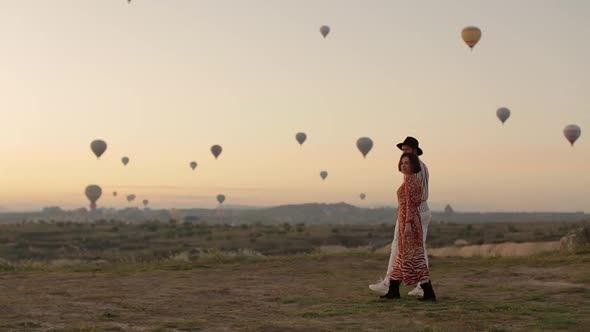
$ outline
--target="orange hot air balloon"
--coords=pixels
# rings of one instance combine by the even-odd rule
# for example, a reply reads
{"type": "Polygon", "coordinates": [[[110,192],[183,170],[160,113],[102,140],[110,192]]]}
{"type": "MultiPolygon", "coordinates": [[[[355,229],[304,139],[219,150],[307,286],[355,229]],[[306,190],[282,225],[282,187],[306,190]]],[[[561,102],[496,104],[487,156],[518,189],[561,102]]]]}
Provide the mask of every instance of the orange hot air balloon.
{"type": "Polygon", "coordinates": [[[467,26],[469,27],[465,27],[462,31],[462,38],[466,44],[470,47],[471,50],[473,50],[473,47],[478,43],[480,39],[482,34],[480,29],[478,27],[472,26],[467,26]]]}

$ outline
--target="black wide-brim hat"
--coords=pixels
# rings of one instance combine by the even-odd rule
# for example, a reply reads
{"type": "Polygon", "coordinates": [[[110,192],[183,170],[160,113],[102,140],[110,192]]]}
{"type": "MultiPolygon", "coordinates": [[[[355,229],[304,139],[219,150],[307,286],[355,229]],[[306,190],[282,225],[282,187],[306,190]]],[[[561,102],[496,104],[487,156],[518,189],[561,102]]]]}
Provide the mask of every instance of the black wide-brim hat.
{"type": "Polygon", "coordinates": [[[423,152],[419,147],[419,142],[415,138],[408,136],[404,141],[404,142],[397,144],[397,147],[401,150],[403,145],[408,145],[417,150],[417,155],[419,156],[423,154],[423,152]]]}

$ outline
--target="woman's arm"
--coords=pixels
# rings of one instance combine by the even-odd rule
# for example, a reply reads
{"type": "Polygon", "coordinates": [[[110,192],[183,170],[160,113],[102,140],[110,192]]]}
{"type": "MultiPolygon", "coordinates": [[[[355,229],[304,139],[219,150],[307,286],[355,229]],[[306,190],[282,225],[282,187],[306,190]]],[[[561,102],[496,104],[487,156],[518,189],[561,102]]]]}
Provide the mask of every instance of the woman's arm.
{"type": "Polygon", "coordinates": [[[413,177],[409,183],[408,188],[409,186],[409,195],[408,193],[409,200],[411,204],[420,204],[422,200],[422,186],[419,179],[417,177],[413,177]]]}
{"type": "Polygon", "coordinates": [[[408,183],[406,185],[406,193],[405,197],[406,201],[406,216],[407,220],[405,220],[407,225],[405,228],[405,235],[410,236],[413,231],[412,229],[416,227],[421,227],[418,215],[415,215],[415,210],[421,203],[422,191],[422,187],[418,178],[414,176],[408,179],[408,183]],[[413,226],[409,227],[411,223],[413,226]]]}

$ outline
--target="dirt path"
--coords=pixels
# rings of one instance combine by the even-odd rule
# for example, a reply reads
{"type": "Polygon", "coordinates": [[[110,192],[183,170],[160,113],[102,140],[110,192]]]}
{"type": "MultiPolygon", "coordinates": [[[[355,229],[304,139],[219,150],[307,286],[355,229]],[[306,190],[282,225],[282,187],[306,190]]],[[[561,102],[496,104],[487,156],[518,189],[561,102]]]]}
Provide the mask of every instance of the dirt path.
{"type": "Polygon", "coordinates": [[[471,257],[475,256],[486,257],[509,257],[530,256],[546,252],[557,251],[560,247],[560,241],[552,241],[550,242],[537,242],[515,243],[508,242],[506,243],[477,245],[455,246],[429,249],[428,254],[434,257],[471,257]]]}
{"type": "Polygon", "coordinates": [[[423,304],[404,294],[410,289],[405,287],[402,302],[382,301],[366,287],[383,272],[387,257],[383,255],[347,255],[273,259],[257,263],[225,264],[187,269],[187,265],[145,270],[130,268],[93,272],[13,272],[0,274],[0,331],[234,331],[238,330],[267,331],[397,330],[418,331],[429,329],[448,331],[489,330],[494,329],[525,330],[545,328],[579,330],[590,323],[590,278],[590,257],[556,258],[538,258],[530,260],[468,259],[432,259],[434,285],[440,300],[435,304],[423,304]]]}

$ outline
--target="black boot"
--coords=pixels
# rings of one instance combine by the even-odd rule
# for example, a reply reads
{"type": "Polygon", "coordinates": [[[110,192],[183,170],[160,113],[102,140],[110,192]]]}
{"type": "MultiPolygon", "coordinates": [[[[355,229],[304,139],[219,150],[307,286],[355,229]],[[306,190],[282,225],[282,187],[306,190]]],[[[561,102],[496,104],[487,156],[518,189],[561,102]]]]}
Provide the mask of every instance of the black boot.
{"type": "Polygon", "coordinates": [[[424,290],[424,294],[423,297],[422,297],[417,300],[422,301],[436,301],[436,296],[433,289],[431,282],[429,280],[429,282],[422,284],[420,284],[421,288],[424,290]]]}
{"type": "Polygon", "coordinates": [[[400,285],[400,281],[391,279],[390,282],[388,293],[382,296],[379,297],[381,298],[394,299],[399,299],[400,297],[399,287],[400,285]]]}

